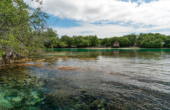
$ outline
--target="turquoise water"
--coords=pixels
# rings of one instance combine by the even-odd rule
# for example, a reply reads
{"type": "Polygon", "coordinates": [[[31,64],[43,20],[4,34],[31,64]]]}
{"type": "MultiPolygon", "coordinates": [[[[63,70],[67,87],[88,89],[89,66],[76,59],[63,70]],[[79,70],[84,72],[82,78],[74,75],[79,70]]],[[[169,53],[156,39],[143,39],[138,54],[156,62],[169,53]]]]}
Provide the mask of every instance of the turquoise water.
{"type": "Polygon", "coordinates": [[[6,59],[5,65],[0,67],[0,108],[6,110],[6,109],[17,110],[100,110],[110,110],[117,109],[115,110],[154,109],[158,109],[169,110],[170,108],[170,49],[75,49],[55,49],[51,50],[49,49],[45,53],[30,55],[28,60],[14,59],[6,59]],[[8,63],[13,62],[15,63],[8,63]]]}

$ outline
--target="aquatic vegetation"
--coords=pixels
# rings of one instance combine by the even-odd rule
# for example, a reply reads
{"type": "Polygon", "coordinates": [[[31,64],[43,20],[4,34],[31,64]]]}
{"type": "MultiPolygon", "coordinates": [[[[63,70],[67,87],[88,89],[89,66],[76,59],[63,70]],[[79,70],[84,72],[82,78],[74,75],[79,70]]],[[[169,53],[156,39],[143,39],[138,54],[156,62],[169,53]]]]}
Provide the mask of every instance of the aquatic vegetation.
{"type": "Polygon", "coordinates": [[[71,70],[80,69],[82,67],[74,67],[68,66],[70,67],[57,67],[61,70],[71,70]]]}
{"type": "Polygon", "coordinates": [[[107,104],[104,100],[98,99],[99,97],[98,98],[92,95],[86,93],[82,93],[75,95],[76,94],[71,94],[70,91],[62,90],[58,90],[58,91],[48,94],[45,100],[46,101],[53,105],[57,108],[63,109],[67,109],[70,108],[68,109],[83,110],[107,110],[109,109],[105,109],[107,108],[107,104]]]}
{"type": "Polygon", "coordinates": [[[98,60],[98,58],[80,58],[80,60],[98,60]]]}
{"type": "Polygon", "coordinates": [[[39,99],[36,100],[35,103],[38,103],[44,100],[45,99],[45,95],[43,98],[39,99]]]}
{"type": "Polygon", "coordinates": [[[69,57],[60,57],[60,59],[65,60],[69,59],[69,57]]]}
{"type": "Polygon", "coordinates": [[[24,58],[5,58],[7,59],[0,60],[0,67],[8,66],[14,63],[24,63],[32,61],[32,59],[24,58]]]}
{"type": "Polygon", "coordinates": [[[18,66],[29,66],[42,67],[47,67],[39,64],[14,64],[13,67],[18,66]]]}
{"type": "Polygon", "coordinates": [[[25,59],[15,60],[13,61],[16,62],[21,62],[19,63],[23,62],[27,62],[32,61],[32,59],[24,58],[25,59]]]}
{"type": "Polygon", "coordinates": [[[30,76],[24,78],[20,77],[9,77],[9,78],[4,76],[0,78],[1,82],[0,83],[0,108],[9,109],[16,108],[14,107],[19,107],[24,105],[26,106],[35,105],[36,103],[40,103],[45,97],[42,98],[39,91],[40,89],[41,91],[42,87],[45,83],[46,82],[42,81],[41,80],[34,77],[30,77],[30,76]],[[34,89],[36,86],[36,90],[34,89]],[[5,81],[5,85],[4,83],[5,81]]]}
{"type": "Polygon", "coordinates": [[[86,69],[91,70],[90,66],[89,68],[86,69]]]}
{"type": "Polygon", "coordinates": [[[41,63],[47,59],[41,59],[39,60],[34,61],[37,63],[41,63]]]}

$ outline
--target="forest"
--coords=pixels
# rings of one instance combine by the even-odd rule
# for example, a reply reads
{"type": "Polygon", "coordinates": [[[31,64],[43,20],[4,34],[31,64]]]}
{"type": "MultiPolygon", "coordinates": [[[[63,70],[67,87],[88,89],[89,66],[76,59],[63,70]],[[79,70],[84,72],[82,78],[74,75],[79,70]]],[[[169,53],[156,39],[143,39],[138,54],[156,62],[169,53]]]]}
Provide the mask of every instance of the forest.
{"type": "Polygon", "coordinates": [[[163,34],[157,33],[140,33],[139,35],[135,34],[131,34],[122,36],[108,37],[101,39],[96,36],[97,35],[81,36],[82,35],[76,36],[72,36],[72,37],[65,35],[61,36],[61,38],[59,38],[56,32],[52,28],[48,28],[48,30],[41,34],[45,36],[44,37],[48,38],[47,42],[44,42],[44,46],[47,48],[56,48],[61,47],[59,48],[66,47],[70,47],[74,46],[79,47],[92,47],[99,46],[99,45],[104,47],[113,46],[113,44],[115,41],[119,41],[120,45],[120,47],[128,47],[137,46],[143,48],[160,48],[164,47],[169,48],[170,46],[170,36],[167,36],[163,34]]]}
{"type": "Polygon", "coordinates": [[[104,38],[101,42],[101,44],[104,45],[111,46],[115,41],[119,41],[120,42],[120,46],[122,47],[137,46],[141,47],[142,48],[155,48],[170,47],[170,36],[167,36],[163,34],[157,33],[140,33],[139,35],[135,34],[131,34],[120,37],[118,37],[104,38]]]}

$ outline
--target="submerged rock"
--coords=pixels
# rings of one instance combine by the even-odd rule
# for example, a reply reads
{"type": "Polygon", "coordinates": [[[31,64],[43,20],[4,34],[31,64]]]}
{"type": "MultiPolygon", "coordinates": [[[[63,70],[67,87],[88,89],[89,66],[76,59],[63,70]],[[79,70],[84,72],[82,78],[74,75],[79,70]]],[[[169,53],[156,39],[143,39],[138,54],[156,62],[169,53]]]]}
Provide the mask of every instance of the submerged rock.
{"type": "Polygon", "coordinates": [[[22,98],[20,97],[15,97],[10,100],[14,101],[16,103],[20,103],[22,100],[22,98]]]}

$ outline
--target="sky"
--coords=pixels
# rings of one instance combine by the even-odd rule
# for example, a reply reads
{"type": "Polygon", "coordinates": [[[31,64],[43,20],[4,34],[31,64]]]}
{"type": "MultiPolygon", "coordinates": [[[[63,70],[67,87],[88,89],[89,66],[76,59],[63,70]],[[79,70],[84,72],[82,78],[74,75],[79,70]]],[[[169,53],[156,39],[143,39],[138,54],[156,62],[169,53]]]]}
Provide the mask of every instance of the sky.
{"type": "MultiPolygon", "coordinates": [[[[119,36],[135,33],[135,34],[152,32],[153,33],[159,33],[167,35],[170,35],[170,0],[43,0],[42,10],[47,13],[50,17],[48,22],[53,29],[56,30],[59,36],[66,35],[70,36],[77,35],[96,35],[100,38],[119,36]]],[[[26,2],[32,7],[35,8],[39,6],[39,4],[30,0],[23,0],[26,2]]]]}

